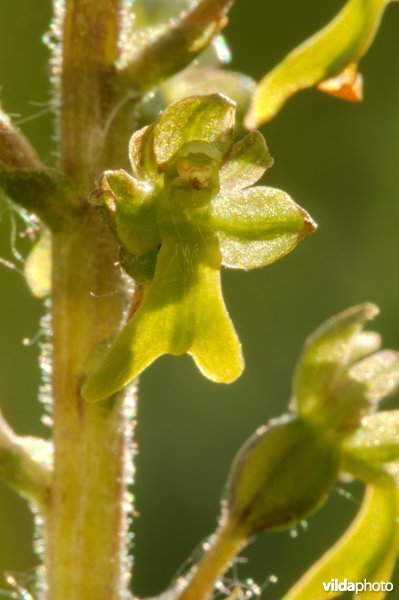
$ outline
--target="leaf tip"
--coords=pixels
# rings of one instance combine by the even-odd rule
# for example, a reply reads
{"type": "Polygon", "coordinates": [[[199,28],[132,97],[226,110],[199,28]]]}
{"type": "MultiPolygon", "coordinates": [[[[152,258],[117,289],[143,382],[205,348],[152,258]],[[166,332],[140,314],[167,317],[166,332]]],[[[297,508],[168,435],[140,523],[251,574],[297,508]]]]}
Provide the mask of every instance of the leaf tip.
{"type": "Polygon", "coordinates": [[[317,86],[317,89],[322,92],[337,98],[351,102],[360,103],[363,99],[363,77],[357,70],[357,66],[355,63],[351,63],[337,76],[320,82],[317,86]]]}
{"type": "Polygon", "coordinates": [[[298,241],[300,241],[313,233],[317,230],[318,226],[317,224],[307,212],[302,209],[301,210],[303,214],[304,223],[302,229],[299,234],[298,239],[298,241]]]}

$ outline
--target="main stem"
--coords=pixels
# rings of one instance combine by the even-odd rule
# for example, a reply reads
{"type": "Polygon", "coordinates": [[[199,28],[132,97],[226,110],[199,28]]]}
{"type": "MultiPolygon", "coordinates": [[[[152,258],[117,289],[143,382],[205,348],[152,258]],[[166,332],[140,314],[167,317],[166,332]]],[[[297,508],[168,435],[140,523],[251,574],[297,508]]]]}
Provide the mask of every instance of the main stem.
{"type": "Polygon", "coordinates": [[[117,265],[117,247],[86,201],[95,178],[111,159],[106,152],[104,125],[113,99],[114,83],[114,63],[117,58],[121,0],[66,0],[62,27],[63,33],[60,87],[60,111],[59,126],[61,167],[75,182],[82,198],[82,215],[70,230],[53,234],[52,317],[53,340],[54,452],[54,474],[51,488],[48,517],[46,521],[46,555],[47,597],[52,600],[120,600],[127,597],[128,568],[126,546],[126,516],[123,508],[126,504],[129,455],[129,422],[127,409],[133,398],[122,394],[105,402],[91,405],[82,400],[80,390],[96,348],[118,331],[127,303],[127,293],[117,265]]]}

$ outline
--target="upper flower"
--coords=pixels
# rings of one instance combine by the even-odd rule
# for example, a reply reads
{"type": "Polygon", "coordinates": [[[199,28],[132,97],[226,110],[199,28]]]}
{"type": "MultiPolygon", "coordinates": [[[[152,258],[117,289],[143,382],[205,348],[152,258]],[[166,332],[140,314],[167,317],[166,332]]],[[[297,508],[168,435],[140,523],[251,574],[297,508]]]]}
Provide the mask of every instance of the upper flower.
{"type": "Polygon", "coordinates": [[[235,104],[221,94],[189,97],[173,104],[159,116],[155,123],[135,133],[129,142],[133,177],[122,170],[105,172],[95,202],[106,218],[121,244],[121,262],[127,272],[144,285],[142,304],[113,342],[102,361],[85,383],[83,392],[87,400],[100,400],[118,391],[159,356],[166,353],[177,355],[189,353],[203,373],[212,380],[227,383],[236,379],[243,370],[241,347],[223,301],[220,280],[220,266],[249,269],[268,265],[291,251],[302,237],[312,232],[315,226],[309,215],[284,192],[268,187],[251,187],[273,163],[261,133],[253,132],[233,146],[235,104]]]}

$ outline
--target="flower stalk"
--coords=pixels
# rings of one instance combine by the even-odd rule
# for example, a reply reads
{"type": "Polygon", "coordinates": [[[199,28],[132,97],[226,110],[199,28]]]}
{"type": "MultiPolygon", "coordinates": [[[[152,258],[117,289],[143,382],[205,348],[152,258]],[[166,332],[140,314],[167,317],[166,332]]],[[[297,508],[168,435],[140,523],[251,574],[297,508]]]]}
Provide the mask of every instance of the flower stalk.
{"type": "Polygon", "coordinates": [[[44,441],[32,438],[20,438],[16,436],[0,412],[0,477],[20,493],[43,510],[47,505],[51,474],[51,470],[48,464],[50,457],[50,449],[44,441]],[[42,461],[37,460],[40,453],[42,461]]]}
{"type": "Polygon", "coordinates": [[[125,63],[120,72],[122,89],[129,87],[142,91],[150,89],[183,69],[192,62],[197,55],[207,46],[214,37],[227,23],[226,15],[234,0],[200,0],[185,12],[163,32],[132,57],[126,56],[125,63]]]}
{"type": "Polygon", "coordinates": [[[231,563],[247,543],[246,537],[239,529],[234,522],[228,521],[221,525],[215,534],[214,538],[207,549],[202,559],[195,568],[193,574],[189,580],[187,585],[178,597],[178,600],[206,600],[212,596],[217,581],[228,569],[231,563]]]}

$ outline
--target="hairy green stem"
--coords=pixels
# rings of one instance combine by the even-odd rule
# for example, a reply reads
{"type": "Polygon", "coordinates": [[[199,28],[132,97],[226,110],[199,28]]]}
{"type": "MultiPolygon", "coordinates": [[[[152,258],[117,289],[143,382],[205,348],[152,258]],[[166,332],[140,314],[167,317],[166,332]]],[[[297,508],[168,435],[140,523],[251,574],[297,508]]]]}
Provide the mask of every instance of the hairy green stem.
{"type": "Polygon", "coordinates": [[[126,58],[126,63],[121,71],[122,88],[129,87],[143,91],[155,86],[185,68],[209,44],[212,39],[227,23],[225,16],[232,4],[232,0],[199,0],[193,7],[186,11],[160,35],[149,41],[141,51],[134,55],[132,59],[126,58]]]}
{"type": "Polygon", "coordinates": [[[115,64],[119,55],[118,41],[121,27],[122,0],[66,0],[65,11],[63,23],[60,88],[61,102],[59,129],[61,152],[61,168],[79,184],[83,194],[87,193],[93,185],[93,178],[97,176],[100,169],[106,166],[106,156],[104,150],[108,121],[114,105],[116,69],[115,64]]]}
{"type": "Polygon", "coordinates": [[[196,567],[194,572],[187,585],[178,597],[178,600],[208,600],[213,594],[216,582],[228,569],[232,561],[240,552],[247,543],[246,537],[242,535],[234,522],[228,520],[223,523],[215,534],[215,537],[209,549],[207,549],[203,557],[196,567]]]}
{"type": "Polygon", "coordinates": [[[125,509],[128,479],[130,424],[128,420],[128,405],[132,400],[125,393],[96,405],[86,404],[79,393],[97,347],[115,334],[120,325],[127,303],[127,290],[117,265],[117,246],[86,201],[94,180],[109,159],[104,151],[104,123],[112,104],[114,63],[118,54],[117,43],[120,25],[121,0],[67,0],[64,13],[59,128],[61,152],[60,162],[62,170],[75,182],[84,206],[84,215],[72,231],[55,233],[52,240],[53,256],[52,294],[54,428],[54,472],[47,523],[46,551],[45,555],[48,597],[53,600],[119,600],[126,597],[128,576],[126,521],[125,509]]]}
{"type": "Polygon", "coordinates": [[[129,425],[124,395],[100,404],[91,405],[84,402],[80,394],[80,389],[90,365],[90,360],[98,345],[114,333],[118,327],[125,303],[124,292],[116,265],[115,247],[106,237],[95,215],[90,213],[73,236],[53,235],[53,332],[54,338],[53,359],[54,421],[54,474],[49,517],[46,567],[48,575],[49,597],[58,600],[69,599],[84,600],[93,598],[116,599],[124,597],[123,585],[127,582],[126,545],[126,520],[122,509],[126,498],[129,425]]]}

